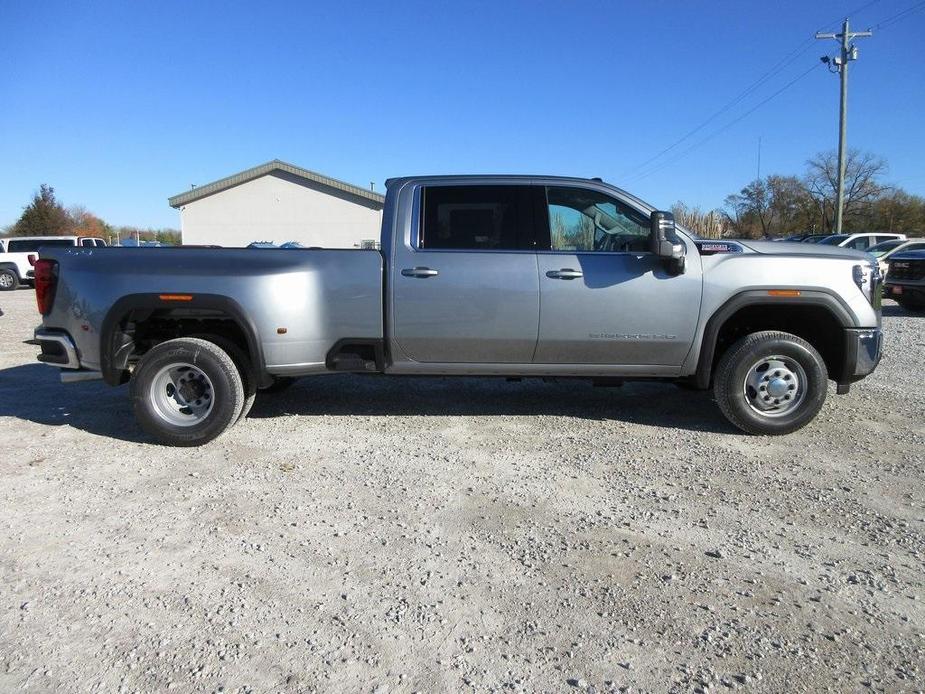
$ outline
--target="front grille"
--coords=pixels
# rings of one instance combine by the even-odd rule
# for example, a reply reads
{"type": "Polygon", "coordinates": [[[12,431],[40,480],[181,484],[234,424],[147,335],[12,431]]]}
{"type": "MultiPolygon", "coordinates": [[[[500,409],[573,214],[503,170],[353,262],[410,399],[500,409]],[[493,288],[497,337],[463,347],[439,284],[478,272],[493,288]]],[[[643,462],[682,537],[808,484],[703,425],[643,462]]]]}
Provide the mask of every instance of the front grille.
{"type": "Polygon", "coordinates": [[[908,281],[912,281],[925,280],[925,260],[895,260],[889,264],[888,279],[891,283],[903,280],[908,281]]]}

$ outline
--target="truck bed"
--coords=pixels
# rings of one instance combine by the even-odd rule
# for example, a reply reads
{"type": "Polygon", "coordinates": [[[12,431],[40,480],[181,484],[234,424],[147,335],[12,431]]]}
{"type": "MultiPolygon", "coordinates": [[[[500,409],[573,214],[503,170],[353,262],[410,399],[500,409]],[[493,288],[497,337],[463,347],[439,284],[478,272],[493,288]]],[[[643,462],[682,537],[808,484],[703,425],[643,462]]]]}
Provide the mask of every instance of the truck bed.
{"type": "Polygon", "coordinates": [[[83,368],[100,369],[101,344],[110,325],[119,319],[120,304],[148,297],[153,311],[159,306],[195,312],[199,306],[214,306],[209,297],[219,297],[247,323],[270,375],[302,374],[325,370],[326,354],[340,338],[379,339],[383,337],[383,258],[377,250],[218,249],[176,248],[55,248],[42,252],[42,257],[59,261],[59,285],[52,312],[44,319],[45,328],[66,330],[74,340],[83,368]]]}

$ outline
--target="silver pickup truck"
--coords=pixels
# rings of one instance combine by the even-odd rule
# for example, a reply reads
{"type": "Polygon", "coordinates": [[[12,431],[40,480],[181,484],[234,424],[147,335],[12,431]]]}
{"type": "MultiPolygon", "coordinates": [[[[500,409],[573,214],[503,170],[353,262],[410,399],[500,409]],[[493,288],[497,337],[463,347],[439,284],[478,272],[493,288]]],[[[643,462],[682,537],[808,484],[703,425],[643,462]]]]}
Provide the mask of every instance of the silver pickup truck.
{"type": "Polygon", "coordinates": [[[753,434],[785,434],[806,425],[822,408],[830,378],[839,393],[874,370],[881,356],[880,276],[876,262],[861,252],[816,245],[697,239],[665,213],[598,179],[521,176],[404,177],[388,181],[379,250],[116,249],[112,248],[45,249],[35,268],[37,300],[44,324],[34,332],[40,361],[60,367],[64,382],[100,378],[113,386],[128,382],[135,413],[142,427],[161,443],[193,446],[213,439],[247,413],[258,391],[280,388],[299,376],[354,372],[367,374],[584,378],[612,385],[628,380],[665,380],[690,389],[712,389],[723,413],[736,427],[753,434]]]}

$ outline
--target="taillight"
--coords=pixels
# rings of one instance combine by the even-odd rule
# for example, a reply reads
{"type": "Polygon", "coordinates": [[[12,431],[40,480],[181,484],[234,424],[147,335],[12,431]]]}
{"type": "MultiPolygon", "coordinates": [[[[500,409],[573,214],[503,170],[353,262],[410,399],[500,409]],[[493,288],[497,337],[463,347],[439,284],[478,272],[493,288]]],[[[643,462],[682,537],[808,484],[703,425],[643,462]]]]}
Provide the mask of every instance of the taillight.
{"type": "Polygon", "coordinates": [[[39,314],[46,315],[51,311],[57,283],[58,269],[58,265],[57,261],[49,259],[38,259],[34,264],[34,273],[35,291],[39,314]]]}
{"type": "Polygon", "coordinates": [[[26,257],[30,265],[34,267],[37,259],[37,256],[34,254],[30,254],[26,257]]]}

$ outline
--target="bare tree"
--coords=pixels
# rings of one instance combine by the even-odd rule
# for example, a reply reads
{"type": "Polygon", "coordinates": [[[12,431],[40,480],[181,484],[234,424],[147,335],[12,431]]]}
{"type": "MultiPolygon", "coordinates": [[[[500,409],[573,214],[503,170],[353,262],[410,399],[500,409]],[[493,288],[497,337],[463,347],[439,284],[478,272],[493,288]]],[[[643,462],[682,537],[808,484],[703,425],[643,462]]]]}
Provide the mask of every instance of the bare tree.
{"type": "Polygon", "coordinates": [[[813,223],[815,215],[815,206],[813,200],[799,178],[792,176],[770,175],[766,180],[770,197],[771,219],[770,232],[772,236],[779,236],[810,231],[813,227],[813,223]]]}
{"type": "MultiPolygon", "coordinates": [[[[844,217],[846,221],[855,220],[866,214],[870,206],[888,190],[888,186],[882,184],[877,180],[887,172],[887,164],[883,159],[873,154],[850,149],[847,156],[844,195],[844,217]]],[[[831,151],[818,154],[807,162],[808,169],[804,181],[805,187],[814,200],[824,229],[830,230],[833,225],[835,204],[837,192],[838,172],[837,152],[831,151]]]]}
{"type": "Polygon", "coordinates": [[[766,181],[761,179],[756,179],[743,188],[739,193],[728,195],[724,202],[725,206],[731,213],[727,217],[737,236],[762,236],[766,238],[770,236],[769,232],[773,215],[771,191],[766,181]]]}
{"type": "Polygon", "coordinates": [[[753,181],[738,193],[728,196],[725,201],[726,215],[735,235],[743,237],[761,237],[768,238],[812,230],[815,209],[813,200],[799,179],[793,176],[770,175],[766,178],[753,181]]]}
{"type": "Polygon", "coordinates": [[[905,232],[914,235],[920,234],[925,228],[925,199],[911,194],[901,189],[891,188],[887,194],[882,196],[872,204],[869,215],[864,221],[870,230],[894,232],[905,232]]]}

